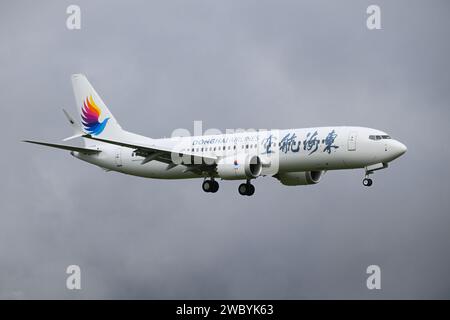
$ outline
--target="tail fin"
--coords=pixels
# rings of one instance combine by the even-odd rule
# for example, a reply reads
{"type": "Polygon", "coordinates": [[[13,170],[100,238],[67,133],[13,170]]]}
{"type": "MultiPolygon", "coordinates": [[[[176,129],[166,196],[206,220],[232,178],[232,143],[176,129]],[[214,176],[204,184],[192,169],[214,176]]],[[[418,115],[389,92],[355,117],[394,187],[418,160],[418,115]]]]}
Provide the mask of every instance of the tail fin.
{"type": "Polygon", "coordinates": [[[107,139],[113,139],[118,138],[122,135],[123,131],[121,127],[103,101],[84,75],[80,74],[74,74],[72,77],[72,83],[77,106],[77,112],[79,113],[82,127],[82,129],[86,134],[107,139]]]}

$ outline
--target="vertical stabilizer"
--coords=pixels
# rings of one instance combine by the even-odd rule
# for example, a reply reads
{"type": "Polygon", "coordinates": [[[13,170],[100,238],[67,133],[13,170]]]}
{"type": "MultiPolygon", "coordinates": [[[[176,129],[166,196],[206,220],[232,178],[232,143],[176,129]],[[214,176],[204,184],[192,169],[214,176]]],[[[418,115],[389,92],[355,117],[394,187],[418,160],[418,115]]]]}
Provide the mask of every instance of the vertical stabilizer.
{"type": "Polygon", "coordinates": [[[100,138],[109,139],[117,139],[122,135],[123,131],[118,123],[99,95],[92,86],[84,75],[80,74],[74,74],[72,77],[72,82],[76,103],[76,107],[80,118],[81,128],[84,133],[100,138]]]}

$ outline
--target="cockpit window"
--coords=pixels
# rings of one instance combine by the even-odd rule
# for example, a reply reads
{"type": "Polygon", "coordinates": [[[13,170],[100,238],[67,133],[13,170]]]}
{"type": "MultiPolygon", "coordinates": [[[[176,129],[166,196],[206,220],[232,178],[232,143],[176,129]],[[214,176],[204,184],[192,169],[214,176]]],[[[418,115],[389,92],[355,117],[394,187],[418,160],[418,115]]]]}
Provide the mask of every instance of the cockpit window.
{"type": "Polygon", "coordinates": [[[390,139],[392,138],[388,135],[371,135],[370,134],[369,139],[374,140],[389,139],[390,139]]]}

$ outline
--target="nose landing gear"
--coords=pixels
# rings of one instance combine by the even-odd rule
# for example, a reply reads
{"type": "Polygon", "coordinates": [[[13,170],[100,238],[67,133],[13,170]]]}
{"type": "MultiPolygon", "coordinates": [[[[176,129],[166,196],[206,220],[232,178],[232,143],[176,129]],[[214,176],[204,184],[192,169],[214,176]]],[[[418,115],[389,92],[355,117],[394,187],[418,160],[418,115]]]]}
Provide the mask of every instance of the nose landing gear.
{"type": "Polygon", "coordinates": [[[365,177],[362,182],[364,186],[368,187],[372,186],[373,182],[372,179],[369,178],[369,175],[373,173],[373,171],[366,171],[365,173],[365,177]]]}
{"type": "Polygon", "coordinates": [[[368,178],[364,178],[363,181],[363,185],[367,187],[370,187],[373,183],[372,179],[368,178]]]}
{"type": "Polygon", "coordinates": [[[379,162],[381,163],[378,163],[371,165],[365,167],[365,177],[363,180],[363,185],[367,187],[368,187],[372,186],[373,182],[372,179],[369,178],[369,175],[373,174],[376,171],[384,169],[388,167],[388,164],[383,162],[379,162]]]}
{"type": "Polygon", "coordinates": [[[203,191],[207,192],[215,193],[219,190],[219,186],[218,182],[213,179],[209,179],[211,180],[204,180],[202,187],[203,191]]]}

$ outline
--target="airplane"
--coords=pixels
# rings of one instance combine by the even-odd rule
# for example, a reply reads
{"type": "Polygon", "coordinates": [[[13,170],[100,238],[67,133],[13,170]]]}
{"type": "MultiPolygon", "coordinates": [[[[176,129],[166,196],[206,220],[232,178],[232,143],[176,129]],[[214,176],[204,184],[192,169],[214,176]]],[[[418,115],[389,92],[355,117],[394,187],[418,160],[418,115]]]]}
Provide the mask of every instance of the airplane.
{"type": "Polygon", "coordinates": [[[155,139],[129,132],[123,129],[85,76],[81,74],[74,74],[71,78],[80,121],[75,120],[67,111],[62,109],[75,133],[62,141],[81,139],[84,143],[83,147],[30,140],[23,140],[26,142],[70,151],[72,156],[100,167],[106,171],[113,171],[136,176],[159,179],[184,179],[199,178],[203,179],[202,188],[204,192],[215,193],[219,188],[218,180],[242,180],[237,192],[244,196],[252,196],[256,190],[251,180],[266,176],[273,177],[285,186],[312,185],[319,183],[326,172],[333,170],[352,169],[364,169],[363,185],[369,187],[374,183],[369,176],[378,170],[387,168],[389,163],[407,152],[407,147],[383,131],[363,127],[341,126],[278,130],[239,131],[223,134],[190,136],[155,139]]]}

